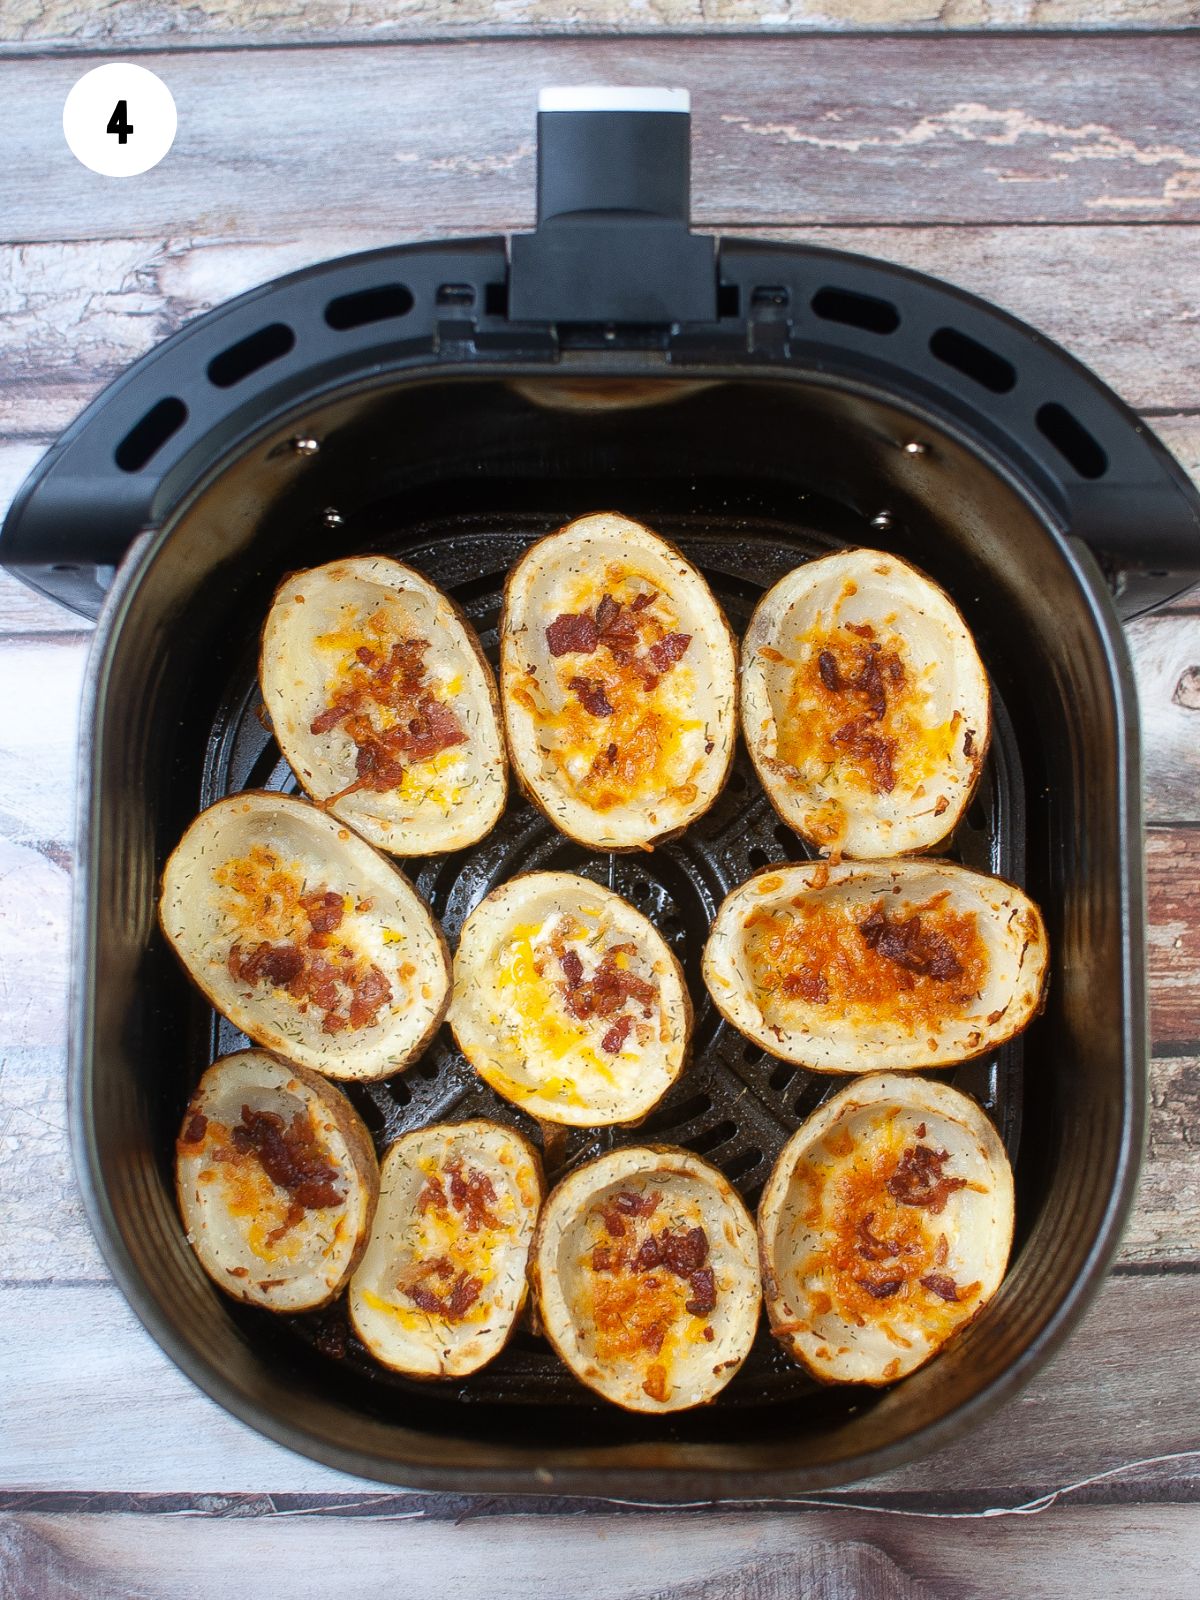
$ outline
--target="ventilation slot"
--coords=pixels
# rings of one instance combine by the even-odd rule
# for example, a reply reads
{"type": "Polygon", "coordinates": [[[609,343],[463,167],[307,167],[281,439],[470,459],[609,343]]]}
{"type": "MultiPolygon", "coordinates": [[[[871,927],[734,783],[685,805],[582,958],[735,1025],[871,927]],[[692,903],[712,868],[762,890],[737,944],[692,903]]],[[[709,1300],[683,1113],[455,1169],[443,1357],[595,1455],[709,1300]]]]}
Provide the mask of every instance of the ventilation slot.
{"type": "Polygon", "coordinates": [[[929,349],[936,359],[963,374],[993,393],[1002,394],[1010,392],[1016,384],[1016,371],[1008,361],[987,347],[955,329],[944,327],[936,331],[930,338],[929,349]]]}
{"type": "Polygon", "coordinates": [[[186,405],[175,396],[161,400],[135,425],[116,447],[114,458],[118,468],[128,473],[140,472],[186,421],[188,414],[186,405]]]}
{"type": "Polygon", "coordinates": [[[293,330],[283,323],[275,323],[260,329],[219,354],[210,361],[207,370],[209,381],[218,388],[226,389],[234,386],[291,351],[296,342],[293,330]]]}
{"type": "Polygon", "coordinates": [[[1036,414],[1036,423],[1039,430],[1082,478],[1097,479],[1103,476],[1108,466],[1107,454],[1095,439],[1070,412],[1056,402],[1050,402],[1043,405],[1036,414]]]}
{"type": "Polygon", "coordinates": [[[691,1149],[697,1154],[706,1155],[728,1141],[738,1133],[737,1124],[730,1120],[726,1119],[709,1128],[691,1136],[689,1143],[691,1149]]]}
{"type": "Polygon", "coordinates": [[[506,281],[487,283],[485,290],[485,311],[488,316],[503,318],[507,317],[508,311],[508,285],[506,281]]]}
{"type": "Polygon", "coordinates": [[[719,283],[718,287],[717,300],[718,317],[722,319],[737,319],[740,314],[740,287],[736,284],[719,283]]]}
{"type": "Polygon", "coordinates": [[[468,308],[475,306],[475,288],[468,284],[442,284],[438,289],[436,295],[436,306],[441,307],[468,308]]]}
{"type": "Polygon", "coordinates": [[[753,1148],[744,1152],[740,1155],[724,1163],[724,1174],[732,1182],[736,1183],[760,1163],[762,1159],[762,1152],[758,1148],[753,1148]]]}
{"type": "Polygon", "coordinates": [[[895,306],[887,301],[853,291],[827,287],[815,293],[811,303],[812,309],[816,316],[824,320],[855,327],[873,333],[885,335],[893,333],[900,326],[900,316],[895,306]]]}
{"type": "Polygon", "coordinates": [[[358,327],[404,317],[412,310],[414,299],[408,288],[400,284],[387,284],[335,298],[327,304],[324,315],[326,323],[336,331],[348,331],[358,327]]]}

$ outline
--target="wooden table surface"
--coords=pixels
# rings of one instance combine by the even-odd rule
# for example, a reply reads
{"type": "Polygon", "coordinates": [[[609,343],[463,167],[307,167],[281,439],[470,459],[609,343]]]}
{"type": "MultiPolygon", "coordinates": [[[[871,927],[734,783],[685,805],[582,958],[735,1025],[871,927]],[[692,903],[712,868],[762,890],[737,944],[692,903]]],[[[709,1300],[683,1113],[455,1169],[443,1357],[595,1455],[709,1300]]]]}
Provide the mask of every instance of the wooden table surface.
{"type": "MultiPolygon", "coordinates": [[[[694,213],[700,225],[858,250],[933,272],[998,302],[1072,349],[1134,405],[1194,472],[1200,467],[1200,41],[1194,0],[502,0],[211,0],[174,8],[154,1],[5,0],[0,51],[0,508],[59,429],[124,365],[195,313],[265,278],[321,258],[403,239],[528,227],[533,214],[535,91],[549,82],[680,83],[694,94],[694,213]],[[61,101],[87,66],[136,53],[172,87],[181,120],[174,150],[141,179],[106,181],[74,162],[60,136],[61,101]]],[[[1200,715],[1200,596],[1129,626],[1144,723],[1153,1051],[1149,1148],[1137,1205],[1112,1275],[1077,1333],[1030,1389],[960,1447],[810,1504],[651,1509],[609,1503],[478,1500],[382,1491],[289,1454],[231,1420],[181,1377],[137,1325],[99,1259],[74,1189],[64,1126],[65,1007],[76,706],[89,636],[81,621],[0,578],[0,1596],[342,1596],[389,1579],[424,1595],[671,1596],[898,1595],[1182,1595],[1200,1582],[1200,715]]]]}

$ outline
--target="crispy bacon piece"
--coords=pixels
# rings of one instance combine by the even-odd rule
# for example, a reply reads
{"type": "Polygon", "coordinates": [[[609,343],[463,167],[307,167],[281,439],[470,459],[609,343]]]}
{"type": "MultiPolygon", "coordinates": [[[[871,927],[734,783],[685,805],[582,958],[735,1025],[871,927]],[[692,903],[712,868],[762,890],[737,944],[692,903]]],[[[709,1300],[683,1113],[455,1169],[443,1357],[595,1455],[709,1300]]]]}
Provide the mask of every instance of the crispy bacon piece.
{"type": "Polygon", "coordinates": [[[660,1238],[651,1233],[642,1243],[633,1262],[633,1269],[638,1272],[645,1272],[652,1271],[662,1264],[662,1252],[660,1238]]]}
{"type": "Polygon", "coordinates": [[[660,1197],[654,1192],[641,1194],[623,1189],[598,1209],[608,1235],[613,1238],[625,1237],[627,1217],[648,1217],[657,1209],[660,1197]]]}
{"type": "Polygon", "coordinates": [[[631,605],[631,610],[636,613],[653,603],[656,596],[655,591],[641,591],[634,598],[631,605]]]}
{"type": "Polygon", "coordinates": [[[818,671],[823,685],[831,693],[841,694],[852,693],[865,699],[869,721],[882,721],[887,709],[887,684],[898,688],[904,680],[904,668],[895,652],[884,652],[879,642],[871,642],[858,649],[859,669],[852,677],[844,674],[834,653],[826,648],[818,654],[818,671]]]}
{"type": "Polygon", "coordinates": [[[603,682],[574,675],[569,681],[569,689],[575,693],[586,711],[593,717],[604,718],[614,715],[614,708],[608,698],[603,682]]]}
{"type": "Polygon", "coordinates": [[[417,1208],[422,1214],[430,1209],[447,1210],[447,1197],[438,1173],[429,1174],[417,1198],[417,1208]]]}
{"type": "Polygon", "coordinates": [[[182,1142],[188,1144],[200,1144],[204,1139],[208,1124],[208,1119],[204,1113],[197,1111],[191,1114],[182,1136],[182,1142]]]}
{"type": "Polygon", "coordinates": [[[690,1314],[698,1316],[709,1314],[715,1307],[716,1301],[715,1276],[711,1266],[704,1266],[697,1269],[691,1274],[690,1279],[693,1295],[685,1304],[685,1308],[690,1314]]]}
{"type": "Polygon", "coordinates": [[[885,1186],[889,1194],[901,1204],[925,1209],[934,1214],[942,1213],[951,1194],[966,1186],[968,1180],[943,1176],[943,1167],[950,1157],[947,1151],[936,1151],[925,1145],[918,1144],[905,1150],[895,1172],[887,1181],[885,1186]]]}
{"type": "Polygon", "coordinates": [[[468,1167],[464,1176],[462,1161],[457,1158],[446,1164],[446,1172],[450,1181],[450,1198],[456,1210],[465,1215],[469,1232],[476,1233],[483,1224],[496,1229],[500,1226],[500,1220],[490,1208],[498,1198],[490,1177],[473,1167],[468,1167]]]}
{"type": "Polygon", "coordinates": [[[880,1238],[872,1232],[871,1226],[875,1217],[875,1212],[869,1212],[859,1222],[856,1229],[858,1244],[858,1254],[869,1261],[877,1261],[896,1257],[900,1252],[900,1246],[893,1241],[880,1238]]]}
{"type": "Polygon", "coordinates": [[[680,1232],[664,1231],[659,1237],[659,1241],[663,1263],[678,1276],[686,1278],[705,1264],[708,1256],[708,1240],[703,1227],[694,1227],[680,1232]]]}
{"type": "Polygon", "coordinates": [[[297,946],[287,942],[274,945],[268,942],[261,942],[247,956],[238,942],[231,947],[226,964],[231,976],[237,981],[254,985],[264,978],[277,987],[287,987],[298,977],[305,964],[304,952],[297,946]]]}
{"type": "Polygon", "coordinates": [[[628,1035],[634,1024],[634,1018],[627,1014],[618,1019],[606,1032],[601,1041],[601,1049],[606,1053],[615,1055],[622,1049],[628,1035]]]}
{"type": "Polygon", "coordinates": [[[352,789],[387,790],[400,785],[407,762],[424,762],[448,748],[466,742],[467,736],[453,709],[437,699],[425,683],[424,655],[430,642],[423,639],[404,639],[394,643],[385,659],[365,646],[355,652],[356,665],[362,669],[309,726],[314,734],[326,733],[343,721],[356,746],[356,781],[352,789]],[[394,724],[380,732],[370,714],[373,705],[393,713],[394,724]]]}
{"type": "Polygon", "coordinates": [[[567,949],[559,956],[559,962],[569,989],[573,990],[578,988],[583,978],[583,966],[581,958],[575,949],[567,949]]]}
{"type": "Polygon", "coordinates": [[[551,655],[557,658],[569,653],[590,654],[598,647],[599,635],[595,620],[590,613],[568,613],[559,615],[545,630],[548,647],[551,655]]]}
{"type": "Polygon", "coordinates": [[[663,675],[684,656],[691,642],[691,635],[671,632],[649,648],[648,657],[657,674],[663,675]]]}
{"type": "Polygon", "coordinates": [[[857,927],[867,946],[913,975],[927,976],[937,981],[946,981],[962,976],[963,967],[949,941],[935,931],[923,931],[921,915],[915,914],[905,919],[891,920],[879,904],[857,927]]]}
{"type": "Polygon", "coordinates": [[[287,1192],[296,1206],[306,1210],[339,1204],[345,1197],[338,1186],[338,1169],[330,1163],[315,1137],[308,1114],[299,1110],[288,1125],[278,1113],[261,1111],[243,1104],[240,1123],[231,1130],[232,1143],[237,1151],[254,1155],[272,1182],[287,1192]]]}
{"type": "Polygon", "coordinates": [[[621,1259],[609,1247],[602,1245],[593,1246],[591,1261],[592,1270],[597,1273],[614,1271],[621,1259]]]}
{"type": "Polygon", "coordinates": [[[648,1016],[658,999],[657,986],[618,964],[618,956],[635,951],[636,945],[620,944],[609,948],[591,977],[571,986],[566,997],[566,1008],[576,1020],[585,1021],[592,1017],[608,1018],[614,1016],[628,1000],[643,1007],[643,1015],[648,1016]]]}
{"type": "Polygon", "coordinates": [[[376,1022],[379,1010],[391,997],[391,987],[383,972],[372,962],[364,975],[353,983],[350,994],[349,1022],[351,1027],[360,1028],[372,1025],[376,1022]]]}
{"type": "Polygon", "coordinates": [[[301,898],[301,902],[314,933],[325,934],[334,931],[342,922],[344,914],[344,903],[343,896],[334,890],[316,891],[301,898]]]}
{"type": "Polygon", "coordinates": [[[838,728],[830,737],[831,743],[847,752],[851,759],[868,770],[871,787],[874,793],[891,793],[895,787],[896,779],[894,763],[897,746],[896,740],[872,731],[873,716],[865,715],[854,719],[838,728]]]}
{"type": "Polygon", "coordinates": [[[824,1004],[828,1002],[830,993],[827,979],[821,971],[806,967],[799,970],[789,971],[784,975],[781,986],[786,995],[799,998],[811,1004],[824,1004]]]}
{"type": "Polygon", "coordinates": [[[419,1262],[411,1263],[401,1274],[397,1282],[399,1289],[422,1310],[450,1321],[461,1321],[479,1296],[482,1289],[482,1281],[464,1271],[455,1274],[455,1267],[448,1257],[441,1255],[419,1262]],[[428,1281],[432,1278],[449,1285],[448,1291],[435,1289],[428,1281]]]}
{"type": "Polygon", "coordinates": [[[854,1280],[873,1298],[879,1300],[889,1298],[896,1294],[903,1285],[904,1280],[902,1275],[879,1279],[861,1278],[854,1280]]]}
{"type": "Polygon", "coordinates": [[[940,1273],[931,1273],[924,1276],[919,1280],[922,1286],[945,1301],[953,1303],[957,1303],[959,1297],[958,1288],[954,1281],[950,1276],[940,1273]]]}

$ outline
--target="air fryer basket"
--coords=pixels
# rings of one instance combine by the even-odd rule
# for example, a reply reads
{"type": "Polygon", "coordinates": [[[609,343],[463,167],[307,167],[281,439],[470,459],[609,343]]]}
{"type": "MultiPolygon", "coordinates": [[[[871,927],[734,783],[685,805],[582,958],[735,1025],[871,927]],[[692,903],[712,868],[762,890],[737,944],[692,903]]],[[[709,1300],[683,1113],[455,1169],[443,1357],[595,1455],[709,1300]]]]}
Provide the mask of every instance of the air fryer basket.
{"type": "MultiPolygon", "coordinates": [[[[560,112],[541,116],[540,228],[506,253],[500,240],[379,252],[295,274],[200,320],[137,366],[67,433],[18,498],[0,546],[6,565],[85,610],[112,584],[95,642],[84,731],[71,1073],[76,1160],[93,1222],[117,1279],[155,1338],[211,1395],[265,1432],[330,1464],[389,1481],[440,1488],[704,1496],[796,1492],[878,1471],[956,1436],[1025,1379],[1077,1317],[1108,1262],[1132,1195],[1146,1094],[1140,805],[1133,686],[1110,592],[1130,610],[1182,588],[1198,567],[1197,505],[1178,468],[1098,381],[1009,318],[929,280],[850,256],[699,239],[686,232],[686,120],[680,112],[560,112]],[[245,787],[295,787],[262,720],[254,673],[258,628],[283,572],[354,551],[383,551],[411,562],[461,601],[494,661],[500,586],[528,542],[578,513],[610,506],[640,518],[678,542],[706,574],[739,632],[763,589],[801,560],[848,543],[879,544],[917,562],[950,590],[974,630],[995,691],[996,734],[981,788],[948,853],[1022,882],[1046,910],[1053,959],[1048,1009],[1023,1040],[946,1075],[989,1109],[1016,1164],[1017,1238],[1010,1275],[980,1321],[933,1364],[886,1392],[816,1387],[761,1334],[747,1364],[713,1406],[667,1419],[623,1414],[579,1387],[528,1332],[493,1365],[464,1382],[424,1386],[380,1370],[347,1334],[341,1308],[287,1320],[235,1305],[216,1293],[184,1243],[172,1197],[172,1142],[186,1097],[208,1061],[245,1041],[200,1001],[154,931],[155,887],[165,856],[200,806],[245,787]],[[601,134],[627,158],[595,176],[586,159],[601,134]]],[[[753,1203],[786,1133],[838,1084],[765,1056],[720,1021],[699,983],[698,954],[719,898],[758,866],[806,853],[773,814],[743,753],[720,803],[680,839],[647,855],[584,853],[515,795],[495,832],[470,850],[408,865],[452,939],[485,891],[520,869],[563,866],[607,881],[647,911],[681,956],[698,1009],[693,1067],[640,1129],[573,1133],[549,1157],[558,1166],[626,1140],[678,1141],[710,1156],[753,1203]]],[[[400,1131],[436,1118],[484,1114],[533,1127],[476,1081],[446,1033],[401,1078],[352,1091],[381,1149],[400,1131]]]]}

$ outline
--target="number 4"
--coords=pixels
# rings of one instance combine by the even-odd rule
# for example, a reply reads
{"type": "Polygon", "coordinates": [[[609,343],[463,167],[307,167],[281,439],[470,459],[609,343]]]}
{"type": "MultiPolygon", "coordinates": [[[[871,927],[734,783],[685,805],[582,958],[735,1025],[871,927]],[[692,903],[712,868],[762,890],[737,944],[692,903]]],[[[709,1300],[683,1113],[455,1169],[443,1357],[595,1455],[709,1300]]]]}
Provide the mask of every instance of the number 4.
{"type": "Polygon", "coordinates": [[[123,147],[134,130],[133,125],[127,122],[127,103],[126,99],[120,99],[117,103],[108,123],[106,131],[117,136],[120,143],[123,147]]]}

